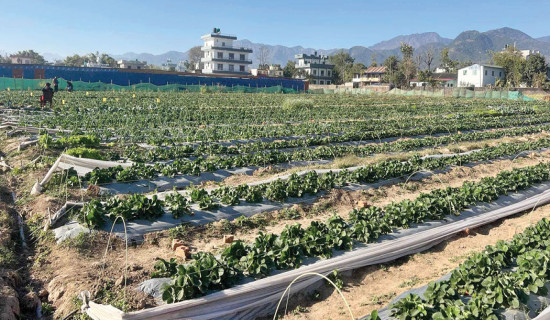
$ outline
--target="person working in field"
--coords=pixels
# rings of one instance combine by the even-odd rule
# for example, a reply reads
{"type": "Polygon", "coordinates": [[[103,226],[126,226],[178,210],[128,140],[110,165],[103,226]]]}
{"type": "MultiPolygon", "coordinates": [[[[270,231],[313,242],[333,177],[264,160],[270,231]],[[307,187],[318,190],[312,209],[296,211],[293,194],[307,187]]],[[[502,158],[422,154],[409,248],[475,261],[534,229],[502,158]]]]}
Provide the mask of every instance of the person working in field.
{"type": "Polygon", "coordinates": [[[54,92],[58,92],[59,81],[57,76],[56,77],[55,76],[53,80],[54,88],[54,92]]]}
{"type": "Polygon", "coordinates": [[[50,107],[52,107],[52,103],[54,94],[54,90],[51,88],[51,84],[50,83],[46,83],[45,87],[42,90],[42,95],[40,99],[42,109],[44,107],[45,107],[47,102],[49,102],[50,103],[50,107]]]}
{"type": "Polygon", "coordinates": [[[67,81],[67,84],[66,91],[71,92],[73,91],[73,85],[71,81],[67,81]]]}

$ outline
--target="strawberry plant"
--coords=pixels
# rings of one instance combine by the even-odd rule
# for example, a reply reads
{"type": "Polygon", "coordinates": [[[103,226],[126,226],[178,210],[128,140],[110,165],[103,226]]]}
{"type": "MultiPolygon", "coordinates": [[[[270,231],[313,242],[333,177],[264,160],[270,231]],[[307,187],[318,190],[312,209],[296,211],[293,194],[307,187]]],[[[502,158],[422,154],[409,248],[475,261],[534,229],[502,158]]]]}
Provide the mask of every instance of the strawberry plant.
{"type": "Polygon", "coordinates": [[[173,217],[177,219],[187,214],[192,215],[193,214],[189,207],[188,199],[176,192],[172,192],[174,193],[167,194],[165,198],[164,204],[168,207],[173,217]]]}

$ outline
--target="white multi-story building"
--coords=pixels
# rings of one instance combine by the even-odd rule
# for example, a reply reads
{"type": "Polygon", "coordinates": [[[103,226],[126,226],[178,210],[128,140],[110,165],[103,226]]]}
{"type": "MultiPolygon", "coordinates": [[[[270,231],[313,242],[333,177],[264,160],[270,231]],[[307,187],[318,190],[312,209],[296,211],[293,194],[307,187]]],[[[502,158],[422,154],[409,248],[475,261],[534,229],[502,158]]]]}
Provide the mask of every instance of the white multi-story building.
{"type": "Polygon", "coordinates": [[[219,29],[214,29],[214,31],[201,37],[204,41],[204,46],[200,48],[204,52],[204,56],[200,59],[204,66],[203,65],[202,73],[209,74],[227,74],[244,75],[249,73],[248,66],[253,63],[247,56],[253,52],[253,50],[249,48],[239,47],[233,46],[233,41],[237,40],[236,36],[224,34],[220,34],[219,29]]]}
{"type": "Polygon", "coordinates": [[[473,65],[459,69],[458,72],[457,87],[483,87],[491,85],[494,86],[497,80],[505,78],[505,69],[499,66],[478,64],[473,65]]]}
{"type": "Polygon", "coordinates": [[[301,54],[294,55],[298,61],[295,65],[296,70],[303,70],[302,75],[298,75],[297,78],[304,79],[306,78],[304,74],[310,75],[312,79],[311,83],[315,85],[330,85],[332,82],[333,71],[334,65],[328,63],[328,56],[324,55],[318,55],[315,51],[313,55],[301,54]]]}

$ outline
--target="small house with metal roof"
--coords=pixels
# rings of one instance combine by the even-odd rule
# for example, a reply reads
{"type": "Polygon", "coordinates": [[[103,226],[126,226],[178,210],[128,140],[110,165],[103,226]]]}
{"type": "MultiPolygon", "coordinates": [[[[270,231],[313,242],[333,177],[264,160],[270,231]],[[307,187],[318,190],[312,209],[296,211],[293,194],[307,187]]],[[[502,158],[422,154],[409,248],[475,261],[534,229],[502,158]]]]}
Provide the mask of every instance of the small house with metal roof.
{"type": "Polygon", "coordinates": [[[361,87],[369,85],[375,85],[383,83],[383,78],[386,73],[386,68],[387,67],[383,66],[375,67],[370,67],[362,71],[362,73],[355,73],[352,80],[354,87],[361,87]]]}

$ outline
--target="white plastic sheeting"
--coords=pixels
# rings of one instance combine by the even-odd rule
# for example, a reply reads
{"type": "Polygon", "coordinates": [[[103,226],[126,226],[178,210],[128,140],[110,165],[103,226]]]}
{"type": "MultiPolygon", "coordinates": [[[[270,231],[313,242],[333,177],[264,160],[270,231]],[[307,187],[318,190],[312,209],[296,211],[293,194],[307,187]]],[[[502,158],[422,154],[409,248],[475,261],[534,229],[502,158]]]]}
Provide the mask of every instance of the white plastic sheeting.
{"type": "MultiPolygon", "coordinates": [[[[124,313],[114,307],[90,302],[85,312],[95,320],[120,319],[136,320],[153,319],[167,320],[172,319],[251,319],[272,313],[283,292],[292,281],[304,273],[314,272],[326,275],[336,269],[343,271],[351,270],[370,265],[383,263],[423,251],[468,228],[475,228],[509,216],[550,202],[550,184],[544,184],[521,193],[530,195],[515,203],[513,196],[502,197],[499,201],[502,207],[477,214],[476,210],[482,211],[495,204],[486,204],[465,212],[459,217],[450,217],[445,221],[426,223],[408,230],[401,230],[380,242],[359,247],[351,251],[339,252],[332,258],[318,261],[290,271],[280,272],[266,278],[239,285],[232,288],[210,294],[203,297],[134,312],[124,313]]],[[[301,291],[321,280],[314,276],[304,276],[294,283],[291,292],[301,291]]]]}
{"type": "Polygon", "coordinates": [[[534,320],[550,320],[550,307],[548,307],[542,311],[534,320]]]}
{"type": "MultiPolygon", "coordinates": [[[[183,222],[195,224],[204,224],[217,221],[221,219],[232,220],[241,216],[245,216],[249,217],[261,213],[285,208],[299,203],[303,204],[312,203],[325,194],[325,192],[320,192],[314,195],[305,195],[300,198],[287,198],[284,203],[278,202],[273,202],[266,199],[259,203],[253,203],[241,202],[240,204],[232,206],[221,205],[219,209],[213,211],[203,210],[199,208],[198,204],[190,205],[194,215],[190,216],[186,215],[175,220],[169,213],[154,221],[144,220],[134,220],[127,223],[127,233],[128,239],[140,241],[146,233],[164,230],[175,227],[183,222]]],[[[346,190],[364,190],[397,183],[407,177],[399,177],[368,184],[351,184],[340,188],[346,190]]],[[[76,223],[71,223],[54,230],[57,240],[75,236],[83,228],[76,223]]],[[[332,171],[336,173],[344,169],[315,169],[313,170],[305,170],[295,173],[299,175],[303,175],[310,171],[316,171],[319,175],[332,171]]],[[[123,224],[114,225],[113,233],[119,237],[124,239],[125,233],[123,224]]],[[[279,176],[248,184],[255,185],[270,182],[277,179],[285,179],[291,176],[290,174],[279,176]]],[[[432,175],[433,172],[419,172],[410,178],[410,180],[420,180],[432,175]]],[[[164,199],[165,195],[174,191],[167,191],[156,193],[160,199],[164,199]]],[[[454,156],[454,154],[447,154],[443,155],[432,155],[432,157],[443,157],[454,156]]],[[[361,166],[346,168],[345,170],[352,171],[361,168],[361,166]]],[[[187,197],[188,190],[181,190],[177,192],[187,197]]],[[[474,166],[484,162],[468,164],[464,166],[474,166]]],[[[478,151],[476,150],[461,153],[466,154],[478,151]]],[[[104,231],[110,231],[109,227],[104,227],[104,231]]],[[[130,183],[129,186],[136,186],[136,183],[130,183]]],[[[138,193],[134,187],[132,193],[138,193]]],[[[446,170],[436,170],[435,172],[441,172],[446,170]]],[[[513,158],[513,156],[509,156],[504,158],[513,158]]]]}
{"type": "Polygon", "coordinates": [[[50,169],[44,178],[40,183],[43,186],[50,180],[53,174],[57,170],[63,170],[67,169],[72,168],[81,176],[85,175],[86,173],[91,172],[96,168],[101,168],[101,169],[114,167],[118,166],[122,166],[124,168],[130,167],[133,164],[130,162],[125,162],[107,161],[84,158],[80,158],[72,156],[65,154],[61,154],[54,164],[50,169]]]}

